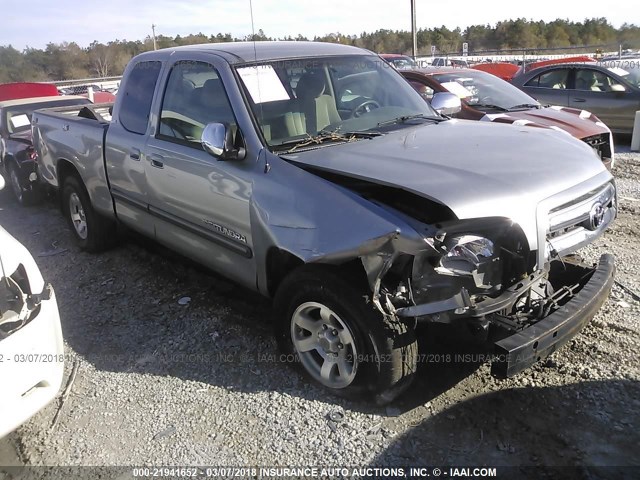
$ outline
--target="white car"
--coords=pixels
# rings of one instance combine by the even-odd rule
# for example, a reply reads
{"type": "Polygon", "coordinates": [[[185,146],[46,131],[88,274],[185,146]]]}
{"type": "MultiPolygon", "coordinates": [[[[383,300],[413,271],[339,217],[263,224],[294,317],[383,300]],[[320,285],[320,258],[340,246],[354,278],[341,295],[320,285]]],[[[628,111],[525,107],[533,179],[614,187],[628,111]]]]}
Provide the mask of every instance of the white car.
{"type": "MultiPolygon", "coordinates": [[[[5,436],[30,418],[56,397],[62,383],[64,364],[63,340],[57,303],[52,286],[45,282],[33,258],[26,248],[0,226],[0,437],[5,436]]],[[[4,180],[0,175],[0,190],[4,185],[4,180]]]]}

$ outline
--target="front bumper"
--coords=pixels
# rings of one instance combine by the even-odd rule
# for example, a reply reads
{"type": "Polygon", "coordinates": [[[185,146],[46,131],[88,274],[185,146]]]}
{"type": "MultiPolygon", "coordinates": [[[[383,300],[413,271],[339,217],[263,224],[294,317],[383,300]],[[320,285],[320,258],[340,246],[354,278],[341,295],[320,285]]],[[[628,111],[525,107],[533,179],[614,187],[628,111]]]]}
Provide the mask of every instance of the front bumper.
{"type": "Polygon", "coordinates": [[[0,438],[9,433],[26,421],[53,400],[59,391],[63,379],[64,361],[64,349],[58,308],[54,292],[51,289],[51,298],[40,303],[40,310],[36,317],[10,336],[0,341],[0,438]]]}
{"type": "Polygon", "coordinates": [[[580,291],[564,305],[550,315],[531,326],[497,342],[494,346],[494,357],[492,363],[491,373],[500,378],[508,378],[518,373],[554,352],[577,334],[595,315],[608,296],[613,284],[615,268],[613,255],[603,254],[600,259],[595,271],[580,291]]]}

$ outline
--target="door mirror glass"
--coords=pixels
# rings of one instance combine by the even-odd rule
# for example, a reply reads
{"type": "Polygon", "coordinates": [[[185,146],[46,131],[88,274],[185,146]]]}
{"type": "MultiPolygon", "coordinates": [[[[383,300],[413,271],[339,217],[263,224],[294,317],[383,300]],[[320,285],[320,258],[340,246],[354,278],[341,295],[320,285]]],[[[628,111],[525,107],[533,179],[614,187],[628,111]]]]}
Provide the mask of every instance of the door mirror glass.
{"type": "Polygon", "coordinates": [[[431,100],[431,106],[439,113],[445,115],[451,115],[457,113],[461,111],[461,102],[460,98],[456,95],[452,93],[446,92],[439,92],[434,94],[431,100]]]}
{"type": "Polygon", "coordinates": [[[242,160],[245,156],[245,148],[234,148],[233,135],[231,129],[228,125],[221,123],[208,123],[202,132],[201,141],[203,149],[211,155],[220,160],[242,160]]]}
{"type": "Polygon", "coordinates": [[[612,84],[614,85],[610,85],[610,91],[615,92],[625,92],[626,90],[626,88],[621,84],[612,84]]]}

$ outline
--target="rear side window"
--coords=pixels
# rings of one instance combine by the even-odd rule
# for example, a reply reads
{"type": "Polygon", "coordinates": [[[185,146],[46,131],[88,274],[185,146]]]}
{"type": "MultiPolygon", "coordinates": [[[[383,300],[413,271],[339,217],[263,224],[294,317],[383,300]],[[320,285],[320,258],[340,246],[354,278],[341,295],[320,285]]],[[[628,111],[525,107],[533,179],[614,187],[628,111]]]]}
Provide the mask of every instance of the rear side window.
{"type": "Polygon", "coordinates": [[[119,121],[125,129],[133,133],[140,134],[144,134],[147,128],[151,105],[157,80],[161,69],[161,62],[157,61],[150,61],[146,62],[138,62],[130,72],[126,83],[123,89],[117,94],[125,97],[122,101],[119,116],[119,121]]]}

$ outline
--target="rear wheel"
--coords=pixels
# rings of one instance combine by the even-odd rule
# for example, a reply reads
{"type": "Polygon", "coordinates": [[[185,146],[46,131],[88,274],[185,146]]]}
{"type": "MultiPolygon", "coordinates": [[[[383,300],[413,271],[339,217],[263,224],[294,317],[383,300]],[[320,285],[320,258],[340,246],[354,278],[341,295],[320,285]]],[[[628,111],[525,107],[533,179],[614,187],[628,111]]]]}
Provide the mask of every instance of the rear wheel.
{"type": "Polygon", "coordinates": [[[417,358],[417,343],[413,327],[396,318],[384,317],[373,305],[365,300],[369,294],[366,285],[361,288],[353,286],[359,282],[347,282],[337,271],[321,267],[302,267],[288,276],[279,287],[275,301],[277,315],[276,334],[279,346],[290,361],[294,361],[309,378],[325,387],[333,393],[351,398],[374,397],[377,404],[384,404],[390,402],[409,386],[416,370],[417,358]]]}
{"type": "Polygon", "coordinates": [[[29,188],[24,188],[21,182],[19,172],[17,167],[10,162],[7,166],[11,188],[13,195],[18,204],[25,206],[32,205],[38,200],[38,192],[29,188]]]}
{"type": "Polygon", "coordinates": [[[64,181],[62,193],[62,205],[63,213],[72,229],[77,242],[82,249],[91,252],[97,252],[105,250],[115,244],[116,234],[116,226],[114,222],[101,216],[93,209],[88,195],[82,183],[74,176],[69,176],[64,181]]]}

